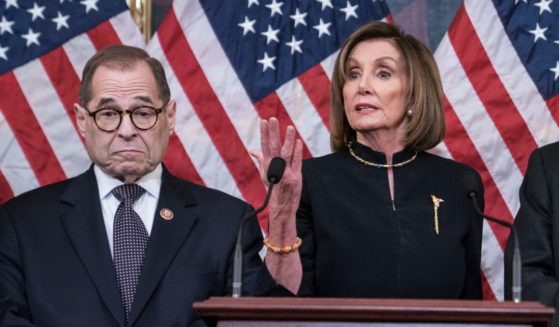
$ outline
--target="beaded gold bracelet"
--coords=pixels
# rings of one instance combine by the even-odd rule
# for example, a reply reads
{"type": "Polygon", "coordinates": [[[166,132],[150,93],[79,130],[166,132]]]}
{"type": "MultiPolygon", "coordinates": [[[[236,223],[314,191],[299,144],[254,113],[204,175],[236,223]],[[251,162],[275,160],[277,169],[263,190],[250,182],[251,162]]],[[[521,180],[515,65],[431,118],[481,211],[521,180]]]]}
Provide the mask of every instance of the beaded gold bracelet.
{"type": "Polygon", "coordinates": [[[287,254],[292,252],[295,251],[301,247],[302,243],[302,239],[298,237],[297,238],[296,242],[292,245],[291,246],[277,247],[270,244],[269,239],[266,237],[263,242],[265,247],[269,250],[277,254],[287,254]]]}

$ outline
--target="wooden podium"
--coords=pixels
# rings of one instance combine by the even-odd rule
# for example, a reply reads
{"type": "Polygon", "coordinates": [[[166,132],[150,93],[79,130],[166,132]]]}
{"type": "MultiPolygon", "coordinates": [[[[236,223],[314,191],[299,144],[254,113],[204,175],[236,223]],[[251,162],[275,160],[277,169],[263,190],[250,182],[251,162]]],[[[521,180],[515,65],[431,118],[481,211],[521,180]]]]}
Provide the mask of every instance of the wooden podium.
{"type": "Polygon", "coordinates": [[[450,300],[364,299],[334,298],[284,298],[250,297],[233,298],[227,297],[213,297],[205,301],[194,303],[194,309],[200,317],[217,324],[218,327],[283,327],[287,326],[308,327],[326,326],[330,327],[403,326],[425,326],[429,325],[446,326],[524,326],[549,327],[555,310],[536,302],[522,302],[518,304],[511,302],[450,300]]]}

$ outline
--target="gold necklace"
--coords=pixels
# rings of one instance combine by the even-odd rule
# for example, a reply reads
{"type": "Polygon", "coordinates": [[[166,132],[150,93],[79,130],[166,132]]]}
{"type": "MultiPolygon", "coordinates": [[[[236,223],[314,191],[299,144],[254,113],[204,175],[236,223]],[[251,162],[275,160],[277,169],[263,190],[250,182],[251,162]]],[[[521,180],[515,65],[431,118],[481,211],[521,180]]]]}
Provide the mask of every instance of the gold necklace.
{"type": "Polygon", "coordinates": [[[411,158],[405,161],[399,163],[391,164],[380,164],[368,161],[358,156],[353,150],[351,146],[353,142],[349,142],[348,141],[347,146],[352,157],[354,158],[361,163],[365,165],[370,166],[377,168],[396,168],[401,167],[411,162],[416,159],[418,153],[416,151],[414,154],[411,158]]]}

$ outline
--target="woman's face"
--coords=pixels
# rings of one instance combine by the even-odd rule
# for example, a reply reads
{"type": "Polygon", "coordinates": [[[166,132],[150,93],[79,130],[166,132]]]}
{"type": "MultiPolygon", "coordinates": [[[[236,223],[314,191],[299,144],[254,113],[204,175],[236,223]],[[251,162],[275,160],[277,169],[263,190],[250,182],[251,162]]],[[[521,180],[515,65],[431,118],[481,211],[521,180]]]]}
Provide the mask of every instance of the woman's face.
{"type": "Polygon", "coordinates": [[[407,108],[406,93],[406,85],[407,81],[401,56],[398,50],[389,39],[370,39],[358,43],[352,50],[347,59],[345,69],[346,74],[343,89],[344,110],[350,126],[356,131],[358,136],[371,133],[386,132],[402,132],[405,136],[406,121],[405,116],[407,108]]]}

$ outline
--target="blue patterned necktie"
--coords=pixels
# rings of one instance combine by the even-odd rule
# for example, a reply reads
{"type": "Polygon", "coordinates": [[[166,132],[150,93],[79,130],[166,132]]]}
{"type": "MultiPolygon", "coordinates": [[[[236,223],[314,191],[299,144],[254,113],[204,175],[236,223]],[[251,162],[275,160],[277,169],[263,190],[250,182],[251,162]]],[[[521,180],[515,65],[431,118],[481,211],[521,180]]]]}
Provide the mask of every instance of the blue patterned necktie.
{"type": "Polygon", "coordinates": [[[114,253],[113,257],[116,273],[118,286],[120,291],[122,303],[125,310],[127,322],[131,310],[145,254],[145,250],[149,239],[149,236],[143,222],[137,213],[133,210],[132,205],[146,191],[137,184],[124,184],[114,188],[112,192],[117,199],[121,202],[116,211],[114,222],[114,253]]]}

